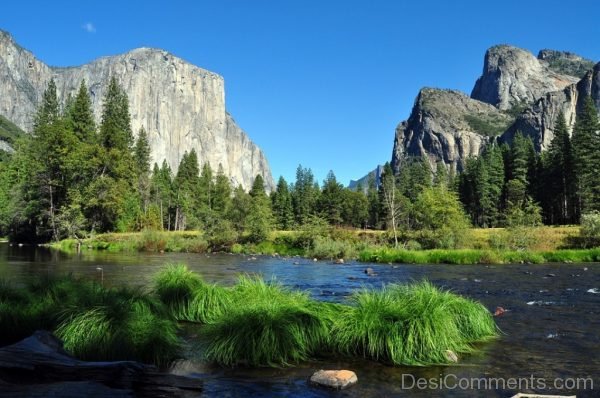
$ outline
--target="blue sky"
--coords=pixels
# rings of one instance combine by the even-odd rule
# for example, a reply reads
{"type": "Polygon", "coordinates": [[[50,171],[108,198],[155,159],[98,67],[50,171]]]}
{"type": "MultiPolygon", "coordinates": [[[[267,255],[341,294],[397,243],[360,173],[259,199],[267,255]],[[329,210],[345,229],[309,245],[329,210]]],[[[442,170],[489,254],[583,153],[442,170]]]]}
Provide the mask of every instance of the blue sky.
{"type": "Polygon", "coordinates": [[[220,74],[225,78],[227,108],[238,123],[265,152],[275,178],[281,175],[293,182],[298,163],[311,168],[320,181],[331,168],[342,183],[360,177],[376,165],[390,160],[395,126],[408,116],[418,90],[424,86],[458,89],[469,93],[482,68],[485,50],[495,44],[511,44],[536,52],[543,48],[568,50],[598,61],[600,57],[600,2],[594,1],[452,1],[354,1],[273,0],[167,1],[71,1],[6,1],[0,13],[0,28],[11,32],[18,42],[48,64],[59,66],[78,65],[102,56],[120,53],[142,46],[162,48],[197,65],[220,74]]]}

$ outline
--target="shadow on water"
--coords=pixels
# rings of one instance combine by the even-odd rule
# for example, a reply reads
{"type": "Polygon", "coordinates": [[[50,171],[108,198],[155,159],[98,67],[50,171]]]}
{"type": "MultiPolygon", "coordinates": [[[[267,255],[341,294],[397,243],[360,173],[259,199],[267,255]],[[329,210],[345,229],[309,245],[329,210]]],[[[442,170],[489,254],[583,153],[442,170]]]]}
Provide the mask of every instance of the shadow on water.
{"type": "Polygon", "coordinates": [[[168,262],[183,262],[207,280],[232,285],[239,273],[257,273],[268,279],[274,278],[286,286],[307,291],[318,300],[342,302],[354,291],[363,287],[377,288],[388,283],[403,283],[426,278],[435,284],[480,301],[493,311],[498,305],[509,311],[496,320],[503,333],[499,340],[483,345],[481,352],[461,359],[460,365],[444,367],[391,367],[364,360],[315,362],[305,363],[290,369],[224,369],[211,367],[194,358],[178,363],[174,368],[175,372],[200,375],[205,381],[205,396],[234,397],[238,396],[365,397],[403,396],[420,397],[510,397],[516,391],[596,397],[600,388],[600,332],[600,296],[592,289],[600,289],[600,264],[570,264],[479,266],[350,264],[340,265],[297,258],[252,257],[231,255],[91,253],[72,255],[35,247],[18,247],[0,243],[0,278],[24,281],[37,275],[70,273],[99,281],[102,277],[107,285],[131,284],[146,285],[160,266],[168,262]],[[347,368],[355,371],[359,379],[358,385],[346,391],[334,392],[307,386],[307,380],[314,371],[322,368],[347,368]],[[590,379],[570,389],[554,388],[554,381],[577,384],[577,378],[591,378],[596,388],[590,391],[590,379]],[[363,272],[367,266],[375,270],[377,276],[368,276],[363,272]],[[521,388],[507,385],[502,389],[503,383],[521,382],[521,388]],[[486,381],[498,389],[484,389],[486,381]],[[419,379],[427,388],[418,388],[419,379]]]}

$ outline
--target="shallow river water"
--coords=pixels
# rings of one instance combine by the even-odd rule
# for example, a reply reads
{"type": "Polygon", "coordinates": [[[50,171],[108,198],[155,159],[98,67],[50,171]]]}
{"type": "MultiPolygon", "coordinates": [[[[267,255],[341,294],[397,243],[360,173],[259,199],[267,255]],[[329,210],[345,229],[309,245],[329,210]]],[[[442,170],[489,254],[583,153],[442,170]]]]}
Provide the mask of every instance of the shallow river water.
{"type": "Polygon", "coordinates": [[[131,284],[142,285],[149,283],[154,273],[167,262],[183,262],[208,280],[232,285],[239,273],[257,273],[268,279],[274,278],[284,285],[307,291],[316,299],[342,302],[353,291],[362,287],[379,287],[387,283],[403,283],[426,278],[434,284],[480,301],[492,311],[499,305],[509,311],[496,319],[503,333],[497,341],[483,345],[479,353],[461,358],[460,364],[446,367],[390,367],[364,360],[309,362],[290,369],[223,369],[210,367],[194,359],[175,364],[173,372],[195,375],[204,379],[204,396],[341,397],[510,397],[519,391],[559,395],[575,394],[579,397],[600,397],[600,264],[570,264],[474,266],[383,264],[352,263],[341,265],[298,258],[253,257],[232,255],[99,253],[79,255],[70,255],[32,247],[14,247],[0,243],[0,277],[22,281],[37,275],[71,273],[100,281],[107,285],[131,284]],[[357,385],[345,391],[330,391],[309,386],[307,380],[316,369],[346,368],[356,371],[359,381],[357,385]],[[364,272],[366,267],[373,268],[377,276],[367,276],[364,272]]]}

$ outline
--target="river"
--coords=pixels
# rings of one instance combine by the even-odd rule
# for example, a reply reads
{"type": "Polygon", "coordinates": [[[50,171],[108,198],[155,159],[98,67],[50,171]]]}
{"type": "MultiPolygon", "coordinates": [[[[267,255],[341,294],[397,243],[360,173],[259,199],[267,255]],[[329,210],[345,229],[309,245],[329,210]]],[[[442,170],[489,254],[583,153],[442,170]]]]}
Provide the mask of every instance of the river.
{"type": "Polygon", "coordinates": [[[408,396],[413,397],[511,397],[516,391],[595,397],[600,395],[600,264],[490,265],[391,265],[355,263],[336,265],[326,261],[314,262],[308,259],[231,255],[108,253],[65,254],[43,248],[10,246],[3,243],[0,247],[0,278],[21,281],[39,275],[68,273],[98,280],[106,285],[146,285],[160,266],[168,262],[184,262],[208,281],[232,285],[240,273],[257,273],[268,279],[274,278],[285,286],[308,291],[315,299],[342,302],[355,290],[364,287],[378,288],[387,283],[403,283],[426,278],[436,285],[480,301],[492,311],[499,305],[509,311],[495,319],[503,334],[497,341],[482,345],[481,352],[462,358],[458,365],[442,367],[390,367],[364,360],[311,362],[284,369],[224,369],[208,366],[193,358],[175,365],[173,371],[182,374],[193,374],[205,380],[204,396],[235,397],[239,396],[358,397],[408,396]],[[357,385],[345,391],[335,392],[309,386],[307,380],[316,369],[345,368],[356,371],[359,381],[357,385]],[[364,273],[366,267],[372,267],[377,275],[369,276],[364,273]]]}

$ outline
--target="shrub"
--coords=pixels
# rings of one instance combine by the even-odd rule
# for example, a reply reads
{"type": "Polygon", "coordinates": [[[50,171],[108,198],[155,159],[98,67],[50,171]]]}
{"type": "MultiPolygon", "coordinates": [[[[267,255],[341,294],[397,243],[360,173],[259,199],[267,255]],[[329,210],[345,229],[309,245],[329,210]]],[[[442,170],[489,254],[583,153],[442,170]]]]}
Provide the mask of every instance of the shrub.
{"type": "Polygon", "coordinates": [[[595,211],[593,212],[581,215],[581,224],[580,235],[584,242],[585,246],[593,246],[600,245],[600,211],[595,211]]]}

